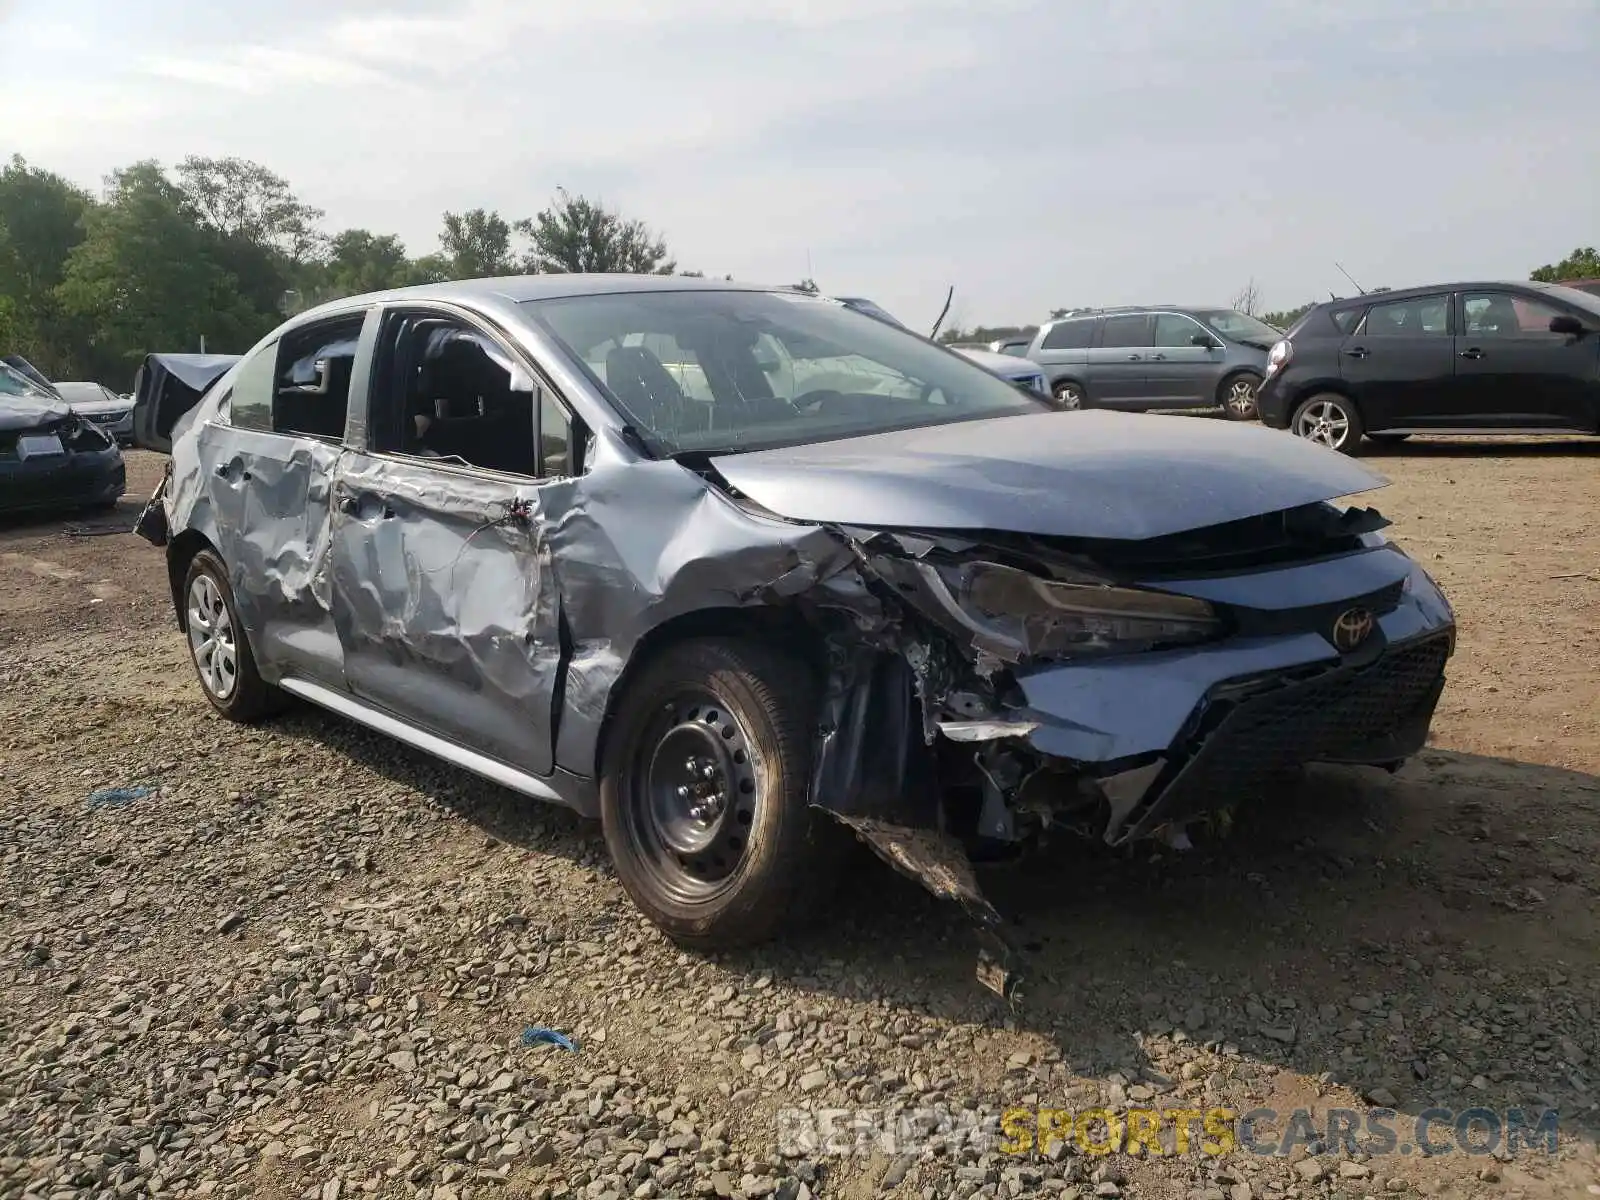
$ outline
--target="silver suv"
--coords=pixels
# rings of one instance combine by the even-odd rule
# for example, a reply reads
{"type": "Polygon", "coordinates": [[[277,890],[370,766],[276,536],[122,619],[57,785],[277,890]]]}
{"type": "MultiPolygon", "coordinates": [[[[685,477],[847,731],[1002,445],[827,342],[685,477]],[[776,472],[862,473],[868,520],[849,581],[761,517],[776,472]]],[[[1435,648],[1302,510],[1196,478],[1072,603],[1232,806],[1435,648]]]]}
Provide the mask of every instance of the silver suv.
{"type": "Polygon", "coordinates": [[[1222,406],[1231,419],[1246,420],[1256,418],[1256,393],[1265,374],[1268,353],[1283,333],[1253,317],[1231,309],[1156,306],[1080,310],[1041,326],[1025,356],[1044,369],[1054,395],[1068,408],[1101,407],[1140,411],[1153,408],[1200,408],[1222,406]]]}

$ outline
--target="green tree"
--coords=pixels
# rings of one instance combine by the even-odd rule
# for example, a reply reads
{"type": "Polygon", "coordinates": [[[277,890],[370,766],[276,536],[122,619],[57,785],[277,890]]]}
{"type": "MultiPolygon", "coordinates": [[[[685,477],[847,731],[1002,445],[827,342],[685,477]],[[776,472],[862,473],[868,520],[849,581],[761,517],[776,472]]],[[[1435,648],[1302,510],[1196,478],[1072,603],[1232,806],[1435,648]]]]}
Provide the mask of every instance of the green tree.
{"type": "Polygon", "coordinates": [[[1600,278],[1600,252],[1593,246],[1575,249],[1559,263],[1545,265],[1531,272],[1530,279],[1534,281],[1549,282],[1595,278],[1600,278]]]}
{"type": "Polygon", "coordinates": [[[55,174],[32,167],[19,155],[0,170],[0,292],[9,314],[2,348],[8,352],[19,352],[52,376],[63,377],[74,371],[74,344],[82,339],[60,310],[55,291],[64,276],[68,256],[83,237],[82,220],[95,204],[89,194],[55,174]]]}
{"type": "Polygon", "coordinates": [[[496,212],[478,208],[461,213],[447,212],[443,216],[444,228],[440,236],[446,277],[460,279],[479,278],[517,274],[519,269],[511,250],[511,226],[496,212]]]}
{"type": "Polygon", "coordinates": [[[328,268],[331,286],[342,296],[382,290],[418,282],[416,266],[409,258],[401,241],[394,235],[378,235],[364,229],[348,229],[334,236],[329,243],[328,268]]]}
{"type": "Polygon", "coordinates": [[[597,273],[672,274],[677,270],[663,239],[656,237],[642,221],[625,219],[621,214],[583,196],[573,197],[560,188],[551,205],[530,220],[518,221],[516,229],[530,240],[531,248],[523,264],[531,273],[597,273]]]}
{"type": "Polygon", "coordinates": [[[214,259],[215,241],[184,193],[156,163],[147,160],[113,174],[105,203],[87,214],[84,239],[72,250],[58,294],[63,311],[89,329],[85,351],[97,378],[122,380],[146,352],[196,350],[203,336],[210,351],[243,351],[271,319],[253,309],[239,293],[237,280],[214,259]]]}
{"type": "Polygon", "coordinates": [[[1303,317],[1314,306],[1315,302],[1309,302],[1294,308],[1262,314],[1259,318],[1266,323],[1277,328],[1286,330],[1303,317]]]}
{"type": "Polygon", "coordinates": [[[324,212],[297,199],[287,180],[259,164],[236,157],[217,158],[190,156],[176,167],[177,182],[203,222],[224,237],[250,243],[296,264],[318,258],[327,240],[318,227],[324,212]]]}

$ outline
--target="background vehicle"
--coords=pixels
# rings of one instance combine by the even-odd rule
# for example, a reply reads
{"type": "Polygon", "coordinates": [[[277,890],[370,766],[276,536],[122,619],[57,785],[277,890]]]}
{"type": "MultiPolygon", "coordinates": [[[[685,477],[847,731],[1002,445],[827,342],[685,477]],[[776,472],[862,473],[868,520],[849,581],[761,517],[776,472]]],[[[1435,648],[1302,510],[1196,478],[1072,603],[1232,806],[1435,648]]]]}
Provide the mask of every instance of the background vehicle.
{"type": "Polygon", "coordinates": [[[60,396],[39,386],[27,375],[5,363],[0,363],[0,511],[42,510],[69,507],[105,507],[113,505],[126,491],[125,465],[115,440],[94,424],[80,417],[60,396]]]}
{"type": "Polygon", "coordinates": [[[133,397],[134,401],[133,422],[135,445],[164,453],[170,452],[172,430],[179,417],[197,403],[206,389],[239,360],[239,356],[165,353],[147,355],[136,375],[133,397]]]}
{"type": "Polygon", "coordinates": [[[1600,297],[1556,284],[1487,282],[1433,285],[1325,303],[1310,310],[1274,348],[1259,402],[1262,422],[1347,453],[1358,453],[1363,435],[1382,442],[1428,433],[1600,432],[1600,297]]]}
{"type": "Polygon", "coordinates": [[[53,383],[54,390],[82,417],[93,422],[114,438],[120,446],[131,446],[133,442],[133,424],[134,402],[131,396],[120,395],[101,384],[93,382],[58,382],[53,383]]]}
{"type": "MultiPolygon", "coordinates": [[[[1049,394],[1044,373],[1038,365],[1030,360],[1017,361],[1016,356],[999,354],[979,346],[961,344],[945,347],[960,354],[1001,378],[1029,390],[1049,394]]],[[[916,334],[881,307],[867,299],[851,297],[838,300],[845,306],[916,334]]]]}
{"type": "Polygon", "coordinates": [[[1268,352],[1281,335],[1277,330],[1246,314],[1223,308],[1157,306],[1112,308],[1079,312],[1044,324],[1033,339],[1026,356],[1044,369],[1053,394],[1069,408],[1098,407],[1129,409],[1223,407],[1230,418],[1243,421],[1256,416],[1255,393],[1265,373],[1268,352]]]}
{"type": "Polygon", "coordinates": [[[989,343],[987,348],[992,352],[1019,357],[1027,357],[1028,350],[1034,338],[1034,334],[1023,334],[995,340],[989,343]]]}

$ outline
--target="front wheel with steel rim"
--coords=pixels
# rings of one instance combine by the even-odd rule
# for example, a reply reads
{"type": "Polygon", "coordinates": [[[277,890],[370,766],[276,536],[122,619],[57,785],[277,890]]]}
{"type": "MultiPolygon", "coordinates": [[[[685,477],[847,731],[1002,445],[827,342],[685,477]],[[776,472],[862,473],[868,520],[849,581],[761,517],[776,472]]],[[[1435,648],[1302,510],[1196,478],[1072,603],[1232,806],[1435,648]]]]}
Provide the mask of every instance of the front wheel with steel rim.
{"type": "Polygon", "coordinates": [[[264,716],[280,704],[280,693],[260,678],[245,631],[240,623],[223,563],[213,552],[206,550],[197,553],[189,564],[183,587],[183,624],[195,670],[207,698],[218,711],[234,721],[249,722],[264,716]]]}
{"type": "Polygon", "coordinates": [[[1257,395],[1261,380],[1252,374],[1237,374],[1226,380],[1221,390],[1222,405],[1228,418],[1234,420],[1252,420],[1258,417],[1257,395]]]}
{"type": "Polygon", "coordinates": [[[1061,381],[1054,385],[1052,391],[1054,396],[1062,408],[1068,410],[1076,410],[1088,407],[1086,395],[1081,385],[1071,381],[1061,381]]]}
{"type": "Polygon", "coordinates": [[[605,840],[624,890],[647,917],[679,942],[706,948],[725,948],[762,942],[793,921],[815,915],[837,857],[840,828],[809,805],[810,740],[818,696],[815,680],[803,665],[764,643],[739,639],[707,639],[681,642],[658,654],[625,688],[607,735],[600,796],[605,840]]]}
{"type": "Polygon", "coordinates": [[[1295,435],[1331,449],[1352,455],[1358,453],[1364,429],[1356,408],[1346,397],[1333,393],[1322,393],[1311,397],[1298,406],[1291,420],[1290,429],[1295,435]]]}

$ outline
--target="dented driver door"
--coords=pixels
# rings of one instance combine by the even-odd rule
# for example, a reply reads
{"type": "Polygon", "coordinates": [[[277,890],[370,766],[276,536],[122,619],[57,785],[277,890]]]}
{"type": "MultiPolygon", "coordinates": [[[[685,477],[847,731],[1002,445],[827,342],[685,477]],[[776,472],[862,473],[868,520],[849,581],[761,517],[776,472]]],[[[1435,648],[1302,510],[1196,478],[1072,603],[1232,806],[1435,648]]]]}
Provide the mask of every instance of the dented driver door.
{"type": "MultiPolygon", "coordinates": [[[[331,550],[334,616],[343,650],[346,685],[356,700],[529,774],[548,775],[553,767],[552,714],[561,657],[558,597],[540,494],[547,485],[539,477],[473,466],[457,459],[431,459],[384,448],[384,428],[395,428],[393,407],[404,408],[403,380],[412,376],[409,369],[386,370],[375,362],[366,447],[352,445],[341,462],[334,488],[331,550]]],[[[415,314],[390,314],[377,355],[403,347],[405,331],[395,336],[393,323],[414,320],[415,314]]],[[[535,432],[531,420],[526,431],[530,452],[535,432]]]]}

